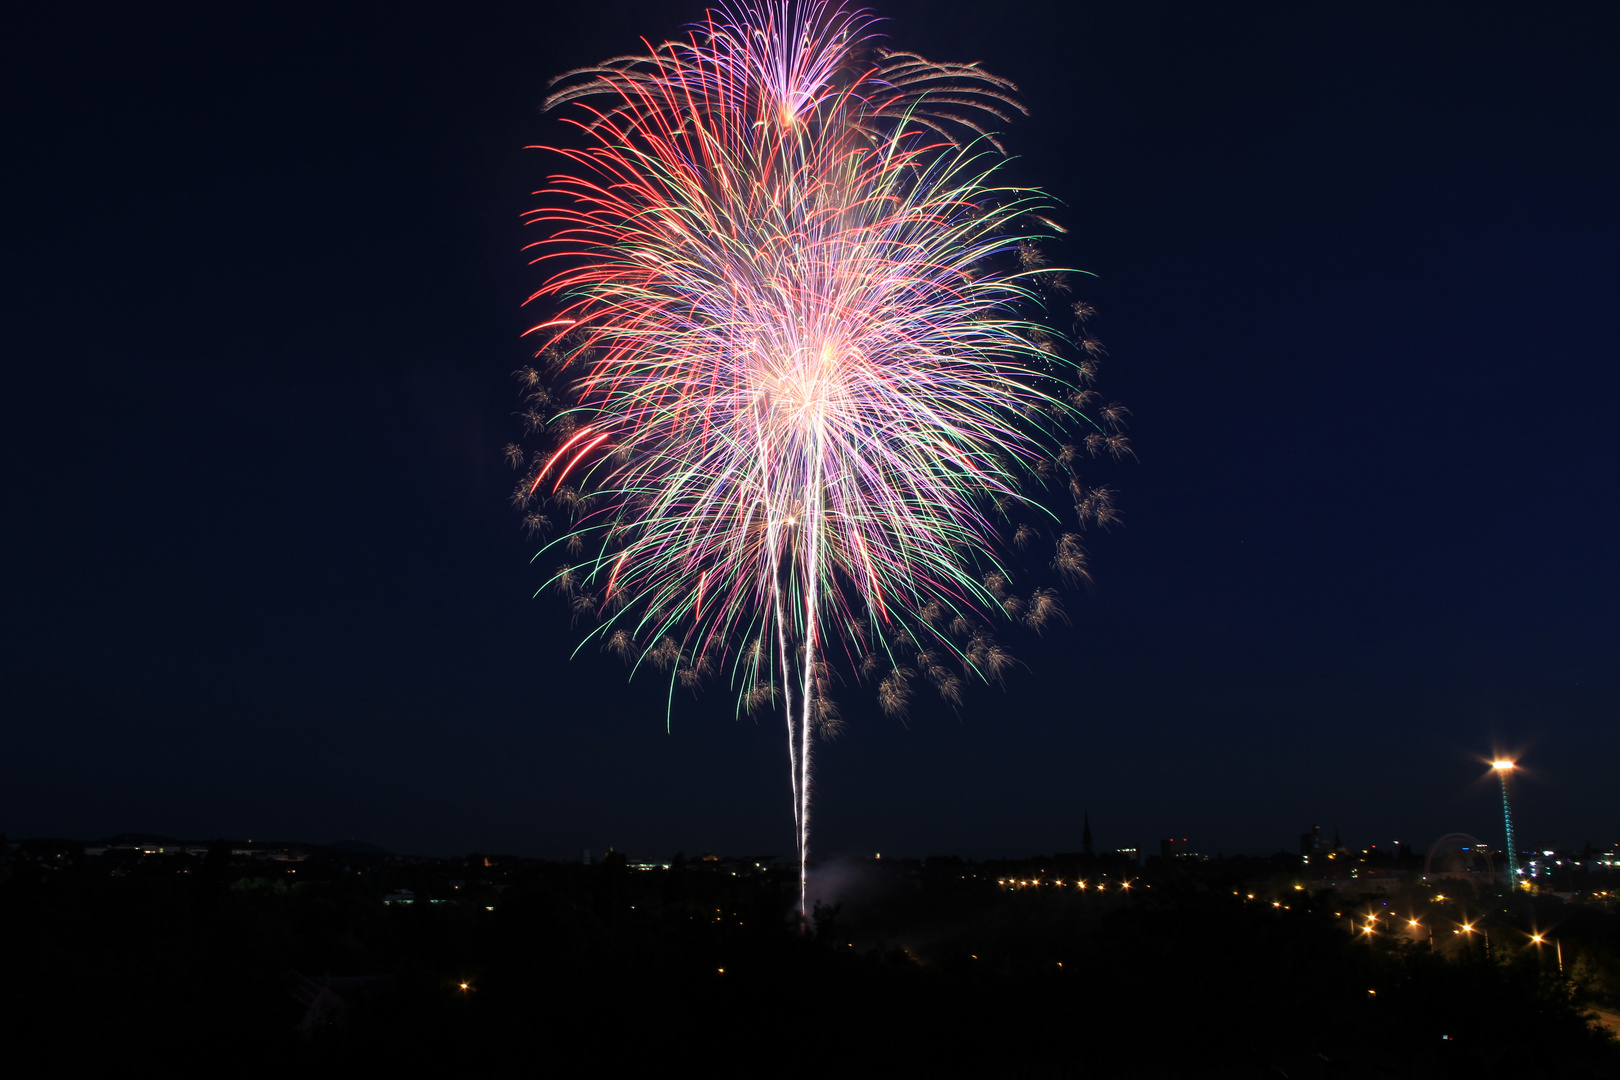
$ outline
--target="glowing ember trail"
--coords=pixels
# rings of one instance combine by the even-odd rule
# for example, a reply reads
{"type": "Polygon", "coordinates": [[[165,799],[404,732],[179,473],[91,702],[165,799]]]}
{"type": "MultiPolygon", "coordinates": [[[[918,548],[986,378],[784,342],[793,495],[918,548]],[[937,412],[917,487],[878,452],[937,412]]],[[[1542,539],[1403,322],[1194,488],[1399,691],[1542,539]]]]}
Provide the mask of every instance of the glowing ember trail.
{"type": "Polygon", "coordinates": [[[562,75],[548,101],[576,130],[529,221],[545,231],[529,248],[549,274],[530,300],[546,307],[546,319],[529,331],[542,369],[523,368],[529,428],[545,438],[515,492],[535,531],[550,527],[536,500],[564,511],[573,525],[551,544],[569,556],[550,581],[595,628],[588,636],[633,663],[669,672],[670,691],[721,675],[738,691],[738,711],[777,707],[786,721],[803,911],[812,795],[812,733],[834,734],[839,714],[828,693],[830,662],[844,662],[892,714],[906,711],[913,680],[928,679],[950,705],[960,704],[966,678],[997,681],[1013,661],[990,633],[1005,618],[1037,628],[1064,617],[1054,588],[1017,595],[997,551],[1054,543],[1051,567],[1071,582],[1085,577],[1085,551],[1041,500],[1072,500],[1081,523],[1113,520],[1109,489],[1084,487],[1074,471],[1084,453],[1128,454],[1120,405],[1093,409],[1094,341],[1073,340],[1088,309],[1076,303],[1072,337],[1045,324],[1046,297],[1067,294],[1067,274],[1046,266],[1037,245],[1052,232],[1039,194],[999,183],[1001,148],[990,130],[1019,112],[1010,83],[972,67],[883,50],[868,15],[813,0],[770,0],[758,6],[721,5],[683,39],[562,75]],[[1066,446],[1064,433],[1079,425],[1090,433],[1066,446]]]}

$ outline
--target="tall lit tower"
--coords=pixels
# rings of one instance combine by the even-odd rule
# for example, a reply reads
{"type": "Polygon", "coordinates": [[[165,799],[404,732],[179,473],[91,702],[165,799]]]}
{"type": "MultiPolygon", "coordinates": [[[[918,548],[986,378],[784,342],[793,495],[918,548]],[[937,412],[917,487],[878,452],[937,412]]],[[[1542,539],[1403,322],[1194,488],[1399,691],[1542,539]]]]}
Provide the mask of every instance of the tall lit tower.
{"type": "Polygon", "coordinates": [[[1515,762],[1508,760],[1495,760],[1492,764],[1493,770],[1497,773],[1501,787],[1505,832],[1510,880],[1510,887],[1518,887],[1518,866],[1508,788],[1508,776],[1515,767],[1515,762]]]}

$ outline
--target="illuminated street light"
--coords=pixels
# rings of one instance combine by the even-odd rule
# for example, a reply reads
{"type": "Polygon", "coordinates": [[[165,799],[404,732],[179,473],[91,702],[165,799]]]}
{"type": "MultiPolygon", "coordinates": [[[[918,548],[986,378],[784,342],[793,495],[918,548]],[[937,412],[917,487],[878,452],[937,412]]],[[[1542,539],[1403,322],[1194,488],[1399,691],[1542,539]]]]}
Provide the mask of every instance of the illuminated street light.
{"type": "MultiPolygon", "coordinates": [[[[1537,964],[1538,970],[1543,970],[1545,960],[1542,948],[1546,941],[1545,936],[1542,932],[1533,929],[1530,934],[1530,943],[1536,947],[1537,964]]],[[[1559,960],[1560,975],[1562,971],[1561,954],[1559,960]]]]}

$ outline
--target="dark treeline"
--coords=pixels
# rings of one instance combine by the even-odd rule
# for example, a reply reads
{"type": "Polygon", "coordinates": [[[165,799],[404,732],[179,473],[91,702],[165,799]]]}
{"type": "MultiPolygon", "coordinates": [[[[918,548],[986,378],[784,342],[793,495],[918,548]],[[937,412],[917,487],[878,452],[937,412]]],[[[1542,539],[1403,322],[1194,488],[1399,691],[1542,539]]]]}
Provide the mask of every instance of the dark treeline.
{"type": "Polygon", "coordinates": [[[139,1066],[215,1065],[234,1073],[379,1074],[430,1068],[504,1075],[584,1063],[613,1073],[646,1070],[774,1075],[914,1073],[1010,1075],[1032,1070],[1094,1076],[1537,1077],[1620,1076],[1615,1042],[1582,1018],[1583,1005],[1612,1005],[1620,916],[1602,902],[1567,905],[1547,897],[1466,898],[1495,929],[1492,947],[1353,933],[1358,916],[1426,903],[1430,922],[1443,915],[1434,897],[1366,896],[1300,887],[1296,859],[1229,859],[1132,867],[1094,863],[861,860],[823,864],[816,883],[837,902],[820,907],[807,933],[792,919],[793,875],[748,861],[676,860],[667,868],[639,869],[615,853],[593,866],[475,855],[461,860],[404,859],[312,849],[285,860],[247,859],[218,843],[205,855],[155,854],[108,863],[67,846],[37,843],[7,857],[0,874],[0,923],[4,928],[6,1042],[12,1053],[44,1054],[57,1075],[108,1076],[139,1066]],[[1564,926],[1562,975],[1543,950],[1515,945],[1518,925],[1564,926]]]}

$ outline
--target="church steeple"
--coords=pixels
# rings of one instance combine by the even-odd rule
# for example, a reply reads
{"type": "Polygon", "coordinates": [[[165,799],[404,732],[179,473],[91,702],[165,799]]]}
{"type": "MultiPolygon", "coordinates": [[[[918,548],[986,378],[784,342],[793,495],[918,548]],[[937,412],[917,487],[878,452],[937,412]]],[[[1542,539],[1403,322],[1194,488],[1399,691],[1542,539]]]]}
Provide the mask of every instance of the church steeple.
{"type": "Polygon", "coordinates": [[[1084,854],[1089,857],[1094,855],[1093,838],[1089,823],[1089,810],[1084,811],[1084,825],[1082,837],[1084,854]]]}

